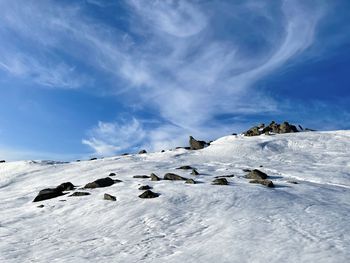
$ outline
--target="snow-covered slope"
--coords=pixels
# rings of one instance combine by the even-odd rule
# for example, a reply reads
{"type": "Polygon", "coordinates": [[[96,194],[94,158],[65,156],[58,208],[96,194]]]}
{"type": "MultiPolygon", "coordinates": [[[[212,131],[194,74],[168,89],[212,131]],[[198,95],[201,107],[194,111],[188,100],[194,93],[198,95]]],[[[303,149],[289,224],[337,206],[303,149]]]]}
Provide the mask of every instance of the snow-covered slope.
{"type": "Polygon", "coordinates": [[[93,161],[86,161],[63,164],[18,162],[0,164],[0,262],[201,262],[350,262],[350,131],[316,132],[253,137],[229,136],[221,138],[202,150],[194,151],[178,150],[138,155],[121,156],[93,161]],[[109,187],[88,190],[92,195],[80,197],[63,196],[38,203],[31,202],[41,189],[55,186],[67,181],[79,186],[105,176],[114,171],[122,182],[109,187]],[[178,181],[166,181],[152,182],[148,179],[135,179],[132,175],[152,173],[162,176],[167,172],[173,172],[189,178],[194,178],[201,183],[193,185],[178,181]],[[276,188],[268,188],[261,185],[251,184],[244,177],[246,168],[256,168],[268,173],[276,188]],[[138,186],[149,184],[161,196],[153,199],[140,199],[138,186]],[[228,178],[230,186],[211,185],[214,176],[234,174],[234,178],[228,178]],[[202,174],[195,177],[188,171],[174,169],[182,165],[192,165],[202,174]],[[117,202],[102,200],[105,192],[117,196],[117,202]],[[300,184],[290,184],[290,179],[300,184]],[[44,208],[37,208],[39,204],[44,204],[44,208]]]}

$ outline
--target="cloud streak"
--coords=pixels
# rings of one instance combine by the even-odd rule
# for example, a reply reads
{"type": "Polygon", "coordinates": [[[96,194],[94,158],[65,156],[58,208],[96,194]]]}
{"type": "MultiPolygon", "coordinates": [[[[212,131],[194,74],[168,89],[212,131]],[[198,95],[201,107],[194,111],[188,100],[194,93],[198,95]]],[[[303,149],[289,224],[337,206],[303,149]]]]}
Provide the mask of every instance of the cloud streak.
{"type": "MultiPolygon", "coordinates": [[[[99,123],[82,142],[100,154],[111,154],[144,144],[154,150],[184,142],[189,134],[214,138],[235,127],[218,122],[216,117],[223,114],[247,116],[258,113],[271,113],[285,110],[268,94],[255,85],[274,71],[279,70],[313,44],[318,21],[322,18],[326,6],[324,2],[314,5],[310,2],[285,0],[267,4],[257,0],[239,1],[190,1],[182,0],[152,1],[130,0],[120,5],[126,13],[127,29],[105,23],[87,14],[81,6],[60,4],[56,1],[29,1],[25,8],[19,1],[0,5],[2,15],[0,21],[9,28],[0,32],[3,38],[13,34],[33,44],[23,50],[13,50],[8,57],[8,48],[0,48],[0,69],[14,76],[21,76],[51,87],[79,88],[89,83],[89,79],[77,67],[82,64],[94,71],[102,72],[112,79],[120,81],[123,87],[105,87],[110,92],[116,94],[123,93],[135,107],[153,113],[160,125],[150,127],[144,124],[143,116],[130,118],[129,124],[119,120],[99,123]],[[50,55],[56,49],[65,54],[64,58],[50,55]],[[40,53],[47,57],[46,62],[39,58],[40,53]],[[10,59],[16,51],[20,54],[10,59]],[[30,32],[32,28],[36,28],[35,33],[30,32]]],[[[102,1],[87,1],[104,9],[102,1]]]]}

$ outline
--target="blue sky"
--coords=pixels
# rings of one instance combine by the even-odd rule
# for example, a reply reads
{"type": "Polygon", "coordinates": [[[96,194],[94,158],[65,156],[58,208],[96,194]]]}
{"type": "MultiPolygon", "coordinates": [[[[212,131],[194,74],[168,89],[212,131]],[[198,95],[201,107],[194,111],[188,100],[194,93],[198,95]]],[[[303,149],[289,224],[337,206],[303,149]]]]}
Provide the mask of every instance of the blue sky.
{"type": "Polygon", "coordinates": [[[154,151],[187,144],[189,135],[208,140],[235,132],[240,132],[257,123],[288,120],[303,126],[321,130],[350,129],[350,92],[349,87],[350,49],[350,2],[345,0],[334,1],[310,0],[261,1],[255,0],[194,0],[190,1],[94,0],[25,0],[1,0],[0,8],[0,159],[70,159],[112,155],[125,152],[134,152],[142,148],[154,151]]]}

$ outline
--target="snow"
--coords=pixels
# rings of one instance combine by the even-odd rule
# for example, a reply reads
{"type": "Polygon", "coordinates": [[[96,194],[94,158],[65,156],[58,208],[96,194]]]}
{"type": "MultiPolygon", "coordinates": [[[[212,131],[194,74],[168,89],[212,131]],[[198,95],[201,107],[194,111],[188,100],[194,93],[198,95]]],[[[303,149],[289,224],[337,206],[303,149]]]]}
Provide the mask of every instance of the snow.
{"type": "Polygon", "coordinates": [[[350,262],[350,225],[348,217],[350,213],[350,130],[329,132],[310,132],[269,136],[246,137],[239,135],[220,138],[203,150],[189,151],[183,149],[138,155],[120,156],[92,161],[65,163],[44,161],[40,162],[25,161],[0,164],[0,262],[270,262],[350,262]],[[86,190],[92,195],[80,197],[63,196],[37,203],[31,202],[42,188],[53,187],[67,181],[79,186],[106,176],[111,172],[118,174],[114,178],[124,181],[105,188],[86,190]],[[147,179],[134,179],[133,175],[148,174],[152,172],[162,177],[165,173],[172,172],[202,182],[194,185],[186,184],[181,181],[164,181],[154,182],[147,179]],[[244,177],[246,168],[252,169],[257,168],[267,173],[275,185],[273,189],[250,183],[244,177]],[[151,185],[154,192],[161,193],[160,197],[153,199],[140,199],[138,187],[146,184],[151,185]],[[233,174],[234,178],[227,178],[231,185],[225,186],[210,185],[215,176],[233,174]],[[201,173],[198,177],[190,175],[190,171],[174,169],[183,165],[192,165],[201,173]],[[116,202],[102,200],[105,192],[118,197],[116,202]],[[290,184],[289,180],[296,180],[300,184],[290,184]],[[44,208],[37,208],[39,204],[44,204],[44,208]]]}

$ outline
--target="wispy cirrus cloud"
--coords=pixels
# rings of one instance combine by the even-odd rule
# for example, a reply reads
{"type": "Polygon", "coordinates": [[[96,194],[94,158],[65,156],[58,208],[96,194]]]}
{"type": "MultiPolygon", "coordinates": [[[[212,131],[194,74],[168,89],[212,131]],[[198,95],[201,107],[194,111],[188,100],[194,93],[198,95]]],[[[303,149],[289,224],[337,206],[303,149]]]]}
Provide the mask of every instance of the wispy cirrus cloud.
{"type": "MultiPolygon", "coordinates": [[[[209,137],[215,137],[233,128],[219,121],[216,116],[226,114],[247,116],[258,113],[272,113],[286,110],[268,94],[257,87],[256,83],[288,63],[314,43],[317,25],[329,4],[325,2],[283,1],[267,3],[255,0],[241,1],[188,1],[184,0],[152,1],[131,0],[122,2],[119,7],[123,9],[126,22],[122,27],[117,24],[107,24],[85,11],[82,4],[62,4],[56,1],[29,1],[24,7],[18,0],[8,4],[0,3],[1,22],[7,26],[7,30],[0,30],[0,36],[15,35],[31,44],[24,49],[12,50],[12,54],[19,52],[19,56],[30,63],[22,63],[21,59],[10,60],[5,55],[8,49],[0,47],[0,69],[50,86],[79,88],[88,82],[84,71],[79,70],[80,63],[94,72],[102,72],[123,85],[94,88],[99,92],[102,88],[114,94],[123,93],[130,108],[138,108],[151,113],[160,123],[157,127],[144,125],[142,118],[131,118],[129,124],[119,120],[99,123],[82,142],[101,154],[119,152],[143,143],[153,149],[184,142],[188,134],[209,137]],[[63,56],[52,55],[53,49],[60,52],[63,56]],[[46,61],[40,59],[39,53],[46,55],[46,61]]],[[[105,8],[100,0],[87,2],[105,8]]],[[[143,115],[136,111],[134,115],[143,115]]]]}

